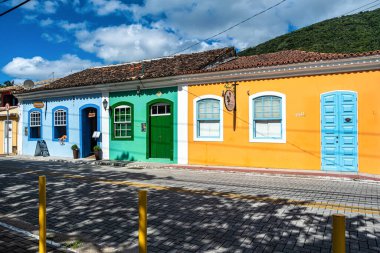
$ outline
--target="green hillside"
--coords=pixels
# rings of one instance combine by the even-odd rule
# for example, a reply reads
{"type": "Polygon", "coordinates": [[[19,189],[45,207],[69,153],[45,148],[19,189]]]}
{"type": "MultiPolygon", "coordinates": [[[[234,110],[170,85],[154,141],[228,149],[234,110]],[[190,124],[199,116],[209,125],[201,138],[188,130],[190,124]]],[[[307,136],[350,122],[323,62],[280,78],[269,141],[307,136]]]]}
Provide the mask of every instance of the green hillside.
{"type": "Polygon", "coordinates": [[[307,51],[335,53],[363,52],[376,50],[380,50],[380,8],[373,11],[363,12],[356,14],[323,21],[278,37],[253,47],[247,49],[239,53],[239,55],[251,55],[275,52],[283,50],[297,49],[307,51]]]}

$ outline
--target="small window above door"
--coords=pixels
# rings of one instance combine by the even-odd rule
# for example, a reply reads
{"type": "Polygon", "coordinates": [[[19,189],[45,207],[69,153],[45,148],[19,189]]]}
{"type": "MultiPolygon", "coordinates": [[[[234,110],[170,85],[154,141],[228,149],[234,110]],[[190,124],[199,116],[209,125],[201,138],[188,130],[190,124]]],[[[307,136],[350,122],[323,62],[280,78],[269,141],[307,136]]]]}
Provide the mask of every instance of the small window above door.
{"type": "Polygon", "coordinates": [[[160,116],[171,115],[170,105],[168,104],[162,103],[158,103],[151,106],[151,116],[160,116]]]}

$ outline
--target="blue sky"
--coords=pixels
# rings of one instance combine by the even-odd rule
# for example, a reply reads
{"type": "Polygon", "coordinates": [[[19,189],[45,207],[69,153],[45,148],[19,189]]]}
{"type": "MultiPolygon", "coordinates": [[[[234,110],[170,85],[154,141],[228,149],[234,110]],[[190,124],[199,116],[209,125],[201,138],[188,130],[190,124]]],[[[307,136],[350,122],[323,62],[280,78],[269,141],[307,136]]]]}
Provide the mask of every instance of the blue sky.
{"type": "MultiPolygon", "coordinates": [[[[279,0],[198,0],[137,0],[133,1],[111,0],[33,0],[18,9],[0,17],[0,83],[10,79],[20,83],[26,79],[39,80],[63,76],[90,67],[167,56],[215,34],[264,9],[281,1],[279,0]]],[[[338,0],[288,0],[276,8],[245,23],[210,41],[203,42],[184,53],[207,50],[227,46],[234,46],[239,49],[254,45],[301,27],[330,18],[338,16],[372,1],[338,0]]],[[[23,1],[24,0],[9,0],[0,4],[0,13],[23,1]]]]}

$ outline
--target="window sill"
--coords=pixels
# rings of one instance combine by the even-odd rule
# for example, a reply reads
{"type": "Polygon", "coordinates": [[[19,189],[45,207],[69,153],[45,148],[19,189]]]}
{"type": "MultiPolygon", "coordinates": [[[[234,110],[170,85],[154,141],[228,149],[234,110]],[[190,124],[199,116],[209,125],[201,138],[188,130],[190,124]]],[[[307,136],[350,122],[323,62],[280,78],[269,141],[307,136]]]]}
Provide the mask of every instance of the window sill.
{"type": "Polygon", "coordinates": [[[42,138],[28,138],[28,141],[35,141],[44,140],[42,138]]]}
{"type": "Polygon", "coordinates": [[[262,139],[250,139],[249,142],[254,143],[286,143],[286,139],[283,138],[279,139],[268,139],[264,138],[262,139]]]}
{"type": "MultiPolygon", "coordinates": [[[[57,139],[54,139],[51,141],[56,142],[61,142],[61,141],[57,139]]],[[[69,142],[69,140],[67,138],[64,142],[63,140],[64,143],[69,142]]]]}
{"type": "Polygon", "coordinates": [[[111,140],[114,141],[132,141],[135,139],[132,137],[128,138],[122,137],[124,138],[118,138],[112,137],[111,140]]]}
{"type": "Polygon", "coordinates": [[[210,138],[204,137],[196,137],[192,140],[196,141],[207,142],[223,142],[223,138],[219,137],[218,138],[214,138],[208,137],[210,138]]]}

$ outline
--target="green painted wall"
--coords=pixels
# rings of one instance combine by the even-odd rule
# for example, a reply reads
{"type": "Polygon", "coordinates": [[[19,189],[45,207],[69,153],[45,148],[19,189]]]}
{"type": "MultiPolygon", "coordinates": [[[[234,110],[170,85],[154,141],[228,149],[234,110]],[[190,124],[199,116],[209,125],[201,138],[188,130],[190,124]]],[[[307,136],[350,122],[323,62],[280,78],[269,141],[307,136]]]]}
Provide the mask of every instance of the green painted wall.
{"type": "MultiPolygon", "coordinates": [[[[177,95],[178,87],[173,87],[171,88],[163,88],[159,89],[141,90],[139,97],[136,91],[115,92],[109,94],[110,105],[113,109],[113,105],[120,102],[127,102],[133,104],[133,140],[114,140],[111,132],[110,141],[110,160],[144,161],[172,163],[177,163],[177,95]],[[156,99],[166,99],[173,102],[172,110],[173,116],[173,160],[154,158],[147,159],[147,146],[148,137],[147,132],[141,132],[141,123],[147,123],[147,127],[148,129],[147,115],[148,111],[147,108],[147,104],[156,99]]],[[[110,130],[111,126],[111,119],[110,122],[110,130]]]]}

